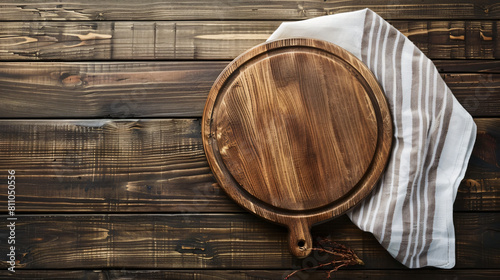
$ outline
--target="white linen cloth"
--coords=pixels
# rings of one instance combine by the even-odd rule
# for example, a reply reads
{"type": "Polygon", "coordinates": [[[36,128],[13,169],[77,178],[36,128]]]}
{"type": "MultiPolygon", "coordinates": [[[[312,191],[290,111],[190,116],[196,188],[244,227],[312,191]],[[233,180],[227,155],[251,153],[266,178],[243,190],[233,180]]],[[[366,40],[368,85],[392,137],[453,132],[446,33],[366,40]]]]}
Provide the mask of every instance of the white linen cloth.
{"type": "Polygon", "coordinates": [[[326,16],[295,22],[282,23],[267,41],[289,38],[314,38],[331,42],[349,51],[366,64],[373,73],[385,92],[393,120],[394,134],[393,146],[387,167],[378,184],[366,199],[348,213],[351,220],[361,229],[372,233],[391,255],[408,267],[413,268],[428,266],[451,269],[455,264],[455,237],[453,221],[453,205],[459,184],[464,175],[476,136],[476,126],[468,112],[458,103],[432,63],[410,40],[371,10],[365,10],[326,16]]]}

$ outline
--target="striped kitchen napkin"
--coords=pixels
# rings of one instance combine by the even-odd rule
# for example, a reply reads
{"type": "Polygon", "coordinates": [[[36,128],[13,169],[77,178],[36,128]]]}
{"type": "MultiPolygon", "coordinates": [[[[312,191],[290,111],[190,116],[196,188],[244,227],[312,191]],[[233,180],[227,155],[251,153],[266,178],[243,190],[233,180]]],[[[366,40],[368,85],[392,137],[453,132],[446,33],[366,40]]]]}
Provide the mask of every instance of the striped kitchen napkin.
{"type": "Polygon", "coordinates": [[[385,92],[392,116],[394,129],[393,147],[386,170],[370,195],[347,214],[360,229],[372,233],[389,253],[406,266],[412,268],[431,266],[442,268],[452,268],[455,264],[455,238],[453,220],[453,205],[459,184],[464,175],[476,135],[476,126],[468,112],[459,104],[438,73],[433,63],[406,37],[370,9],[321,17],[302,21],[283,23],[267,41],[296,37],[320,39],[334,43],[352,53],[366,64],[378,80],[385,92]]]}

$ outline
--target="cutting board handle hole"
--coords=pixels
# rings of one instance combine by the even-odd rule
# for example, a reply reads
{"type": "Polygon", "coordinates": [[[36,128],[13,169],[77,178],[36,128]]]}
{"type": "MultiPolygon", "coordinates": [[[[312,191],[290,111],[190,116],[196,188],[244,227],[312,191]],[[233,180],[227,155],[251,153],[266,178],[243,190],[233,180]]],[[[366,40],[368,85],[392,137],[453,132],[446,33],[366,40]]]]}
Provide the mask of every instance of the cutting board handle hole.
{"type": "Polygon", "coordinates": [[[297,242],[297,246],[298,246],[300,250],[304,250],[306,249],[305,246],[305,242],[306,244],[305,240],[302,239],[297,242]]]}
{"type": "Polygon", "coordinates": [[[288,239],[289,248],[291,253],[295,256],[299,258],[303,258],[307,257],[310,253],[312,249],[312,238],[310,232],[310,227],[307,221],[299,220],[292,220],[290,225],[288,225],[289,230],[288,239]]]}

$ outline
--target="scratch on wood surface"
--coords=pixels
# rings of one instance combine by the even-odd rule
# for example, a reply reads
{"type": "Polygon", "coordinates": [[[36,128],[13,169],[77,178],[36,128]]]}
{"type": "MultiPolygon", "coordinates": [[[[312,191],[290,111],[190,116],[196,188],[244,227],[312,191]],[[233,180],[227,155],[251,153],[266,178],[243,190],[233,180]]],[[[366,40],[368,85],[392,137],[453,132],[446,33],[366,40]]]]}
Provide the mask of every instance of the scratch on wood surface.
{"type": "Polygon", "coordinates": [[[207,35],[200,35],[194,37],[197,39],[218,40],[267,40],[271,34],[209,34],[207,35]]]}
{"type": "Polygon", "coordinates": [[[90,40],[103,39],[108,39],[112,38],[112,35],[104,34],[99,34],[91,32],[89,32],[89,33],[85,35],[79,34],[69,34],[67,35],[71,35],[79,37],[82,41],[90,40]]]}
{"type": "Polygon", "coordinates": [[[493,40],[492,36],[488,36],[484,35],[484,34],[481,30],[480,35],[482,40],[487,41],[491,41],[493,40]]]}
{"type": "Polygon", "coordinates": [[[83,120],[78,120],[70,121],[70,123],[76,126],[91,127],[101,127],[108,126],[116,128],[117,127],[115,122],[113,120],[107,119],[89,120],[85,120],[81,119],[83,120]]]}
{"type": "Polygon", "coordinates": [[[427,29],[425,28],[418,30],[409,32],[401,31],[403,32],[405,36],[410,37],[408,36],[422,35],[426,35],[433,32],[448,32],[457,31],[459,32],[465,30],[462,28],[431,28],[427,29]]]}
{"type": "Polygon", "coordinates": [[[83,34],[67,34],[65,35],[78,37],[81,42],[75,45],[66,46],[69,47],[76,47],[80,46],[85,45],[87,41],[94,40],[111,39],[112,37],[112,35],[105,34],[101,34],[90,32],[89,33],[85,35],[83,34]]]}
{"type": "Polygon", "coordinates": [[[457,36],[451,35],[449,36],[451,40],[465,40],[465,36],[463,35],[457,36]]]}
{"type": "Polygon", "coordinates": [[[186,246],[182,245],[181,248],[183,250],[198,250],[205,251],[205,248],[199,248],[190,246],[186,246]]]}
{"type": "Polygon", "coordinates": [[[6,37],[0,38],[0,46],[13,46],[30,43],[35,42],[39,41],[38,40],[37,38],[33,38],[28,36],[10,36],[6,37]],[[14,41],[16,42],[8,43],[10,42],[4,43],[1,42],[3,41],[9,41],[7,40],[14,41]]]}

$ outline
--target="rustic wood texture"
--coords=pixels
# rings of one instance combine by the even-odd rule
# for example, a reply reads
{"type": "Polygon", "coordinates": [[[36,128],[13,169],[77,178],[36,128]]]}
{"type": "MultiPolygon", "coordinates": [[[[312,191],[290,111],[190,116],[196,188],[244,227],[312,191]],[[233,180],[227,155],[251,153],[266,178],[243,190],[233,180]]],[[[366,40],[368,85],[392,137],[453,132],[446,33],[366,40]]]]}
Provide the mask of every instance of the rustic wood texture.
{"type": "MultiPolygon", "coordinates": [[[[19,262],[18,269],[109,269],[126,267],[130,269],[194,269],[213,268],[236,269],[291,269],[303,266],[305,262],[321,260],[325,256],[314,254],[303,260],[295,259],[288,251],[285,230],[250,214],[159,215],[41,215],[19,216],[16,222],[16,240],[19,262]]],[[[494,213],[461,213],[455,215],[457,268],[496,269],[500,266],[498,239],[500,232],[500,216],[494,213]]],[[[379,244],[371,234],[364,233],[351,223],[346,215],[313,228],[313,238],[322,237],[329,237],[352,248],[365,263],[360,269],[403,269],[404,267],[390,256],[379,244]]],[[[1,243],[0,248],[4,253],[7,249],[7,243],[1,243]]],[[[5,266],[5,259],[0,264],[5,266]]]]}
{"type": "MultiPolygon", "coordinates": [[[[117,280],[121,279],[134,280],[150,279],[153,280],[176,279],[199,280],[199,279],[210,280],[224,280],[228,279],[237,280],[271,280],[282,279],[294,270],[205,270],[201,269],[197,270],[126,270],[122,269],[120,270],[22,270],[16,272],[16,280],[48,279],[79,280],[117,280]]],[[[445,279],[466,280],[475,280],[479,279],[490,280],[496,280],[500,274],[500,270],[496,269],[484,269],[480,270],[460,269],[446,270],[424,269],[417,270],[342,270],[335,272],[334,276],[336,280],[368,279],[377,280],[398,280],[402,279],[411,280],[420,280],[424,278],[430,280],[441,280],[445,279]]],[[[314,280],[324,280],[326,276],[326,271],[318,269],[296,274],[291,280],[305,279],[314,280]]],[[[0,279],[11,279],[11,275],[9,275],[4,271],[0,271],[0,279]]]]}
{"type": "Polygon", "coordinates": [[[0,21],[11,20],[20,20],[24,21],[39,20],[61,21],[66,20],[192,20],[263,19],[292,19],[296,20],[343,12],[353,11],[366,8],[371,9],[387,19],[487,19],[500,18],[500,4],[494,0],[473,1],[469,0],[451,0],[394,1],[382,2],[375,0],[348,1],[334,0],[311,0],[299,1],[295,0],[245,1],[216,0],[212,1],[201,0],[179,1],[161,1],[147,0],[139,2],[129,0],[125,1],[104,1],[94,0],[79,2],[65,0],[54,2],[49,2],[41,0],[34,0],[28,1],[12,0],[0,5],[0,21]]]}
{"type": "MultiPolygon", "coordinates": [[[[152,212],[168,210],[193,212],[222,211],[232,208],[225,197],[214,184],[202,147],[200,123],[195,120],[161,120],[121,121],[99,120],[50,121],[0,121],[2,136],[0,161],[2,167],[16,170],[17,183],[23,188],[17,191],[18,211],[31,211],[39,207],[40,211],[61,211],[57,205],[67,208],[69,212],[90,211],[124,211],[120,201],[136,201],[130,205],[129,211],[152,212]],[[87,198],[91,198],[93,206],[85,207],[87,198]],[[55,195],[58,201],[53,201],[49,197],[55,195]],[[40,206],[32,208],[33,203],[40,206]]],[[[7,199],[0,202],[5,205],[7,199]]]]}
{"type": "MultiPolygon", "coordinates": [[[[81,270],[70,271],[58,270],[27,270],[16,273],[16,279],[25,280],[36,278],[43,278],[73,280],[84,279],[93,280],[144,279],[182,279],[195,280],[199,279],[216,280],[230,279],[239,280],[272,280],[281,279],[293,271],[291,270],[184,270],[104,270],[99,271],[81,270]]],[[[443,270],[430,270],[390,270],[386,271],[376,270],[341,270],[335,273],[335,279],[343,280],[360,279],[387,280],[398,280],[403,278],[409,280],[419,280],[423,278],[431,280],[453,279],[460,280],[475,280],[479,279],[492,280],[497,280],[500,270],[469,270],[465,269],[443,270]]],[[[302,277],[298,276],[290,278],[291,280],[302,279],[306,277],[310,280],[324,280],[326,276],[326,272],[322,270],[314,270],[301,273],[302,277]]],[[[0,275],[0,279],[11,279],[4,276],[0,275]]]]}
{"type": "MultiPolygon", "coordinates": [[[[176,212],[180,213],[215,212],[243,212],[244,210],[229,199],[215,183],[202,149],[201,126],[199,121],[190,119],[158,120],[4,120],[0,122],[0,170],[16,169],[16,181],[21,188],[16,192],[18,211],[24,213],[44,212],[50,213],[103,212],[111,213],[130,212],[176,212]]],[[[498,200],[500,189],[500,119],[474,119],[478,127],[478,136],[465,179],[460,186],[455,205],[455,211],[500,211],[498,200]]],[[[6,186],[0,184],[0,209],[7,208],[6,186]]]]}
{"type": "Polygon", "coordinates": [[[497,60],[432,60],[439,72],[444,73],[485,73],[496,74],[500,73],[500,62],[497,60]]]}
{"type": "Polygon", "coordinates": [[[119,62],[59,63],[38,62],[34,63],[0,63],[0,86],[2,90],[2,101],[0,105],[0,118],[109,118],[160,117],[201,117],[206,98],[211,86],[218,75],[228,62],[210,62],[119,62]]]}
{"type": "MultiPolygon", "coordinates": [[[[123,60],[178,59],[232,59],[244,51],[266,40],[282,21],[207,21],[203,22],[191,21],[99,21],[55,22],[39,21],[37,22],[3,22],[0,31],[0,60],[21,60],[25,61],[44,60],[123,60]]],[[[390,21],[390,23],[404,34],[431,59],[489,59],[500,58],[500,37],[497,32],[500,28],[500,21],[429,21],[422,20],[418,21],[390,21]]]]}
{"type": "MultiPolygon", "coordinates": [[[[431,58],[460,102],[477,119],[478,137],[465,178],[460,185],[454,206],[457,243],[457,268],[450,270],[422,269],[409,271],[389,256],[370,234],[361,232],[344,216],[313,228],[313,237],[330,236],[356,250],[367,265],[337,272],[332,277],[341,279],[497,279],[500,272],[499,232],[500,150],[500,59],[500,3],[496,0],[412,0],[408,1],[350,0],[256,0],[246,1],[214,0],[164,1],[100,0],[78,1],[7,0],[0,4],[0,170],[16,169],[16,201],[19,268],[13,276],[1,262],[0,279],[281,279],[293,270],[316,263],[317,259],[296,260],[288,253],[285,229],[248,214],[225,194],[215,182],[203,153],[200,119],[205,100],[214,80],[231,59],[266,39],[281,22],[370,8],[399,29],[431,58]]],[[[295,279],[325,279],[325,272],[318,270],[299,274],[295,279]]],[[[0,182],[0,208],[7,208],[6,186],[0,182]]],[[[0,253],[5,254],[7,244],[0,242],[0,253]]],[[[2,242],[7,232],[4,225],[0,231],[2,242]]]]}
{"type": "Polygon", "coordinates": [[[471,115],[484,117],[487,116],[498,116],[498,110],[500,110],[500,74],[485,74],[481,75],[477,74],[444,74],[442,77],[446,84],[451,88],[454,95],[464,107],[471,115]],[[488,106],[482,106],[482,104],[488,104],[488,106]]]}
{"type": "MultiPolygon", "coordinates": [[[[227,61],[172,61],[162,62],[141,62],[8,62],[0,63],[0,83],[2,99],[0,103],[0,118],[126,118],[149,117],[201,117],[208,93],[216,78],[228,63],[227,61]]],[[[439,60],[434,61],[446,82],[463,106],[475,117],[500,116],[500,62],[493,60],[439,60]]]]}
{"type": "Polygon", "coordinates": [[[315,223],[338,216],[354,206],[371,192],[386,165],[392,142],[392,121],[384,93],[371,71],[353,55],[336,45],[317,40],[305,39],[286,39],[259,45],[249,50],[228,65],[215,82],[208,96],[202,120],[202,139],[209,164],[219,184],[231,198],[251,212],[288,227],[290,251],[297,257],[305,257],[311,253],[312,243],[309,228],[315,223]]]}

